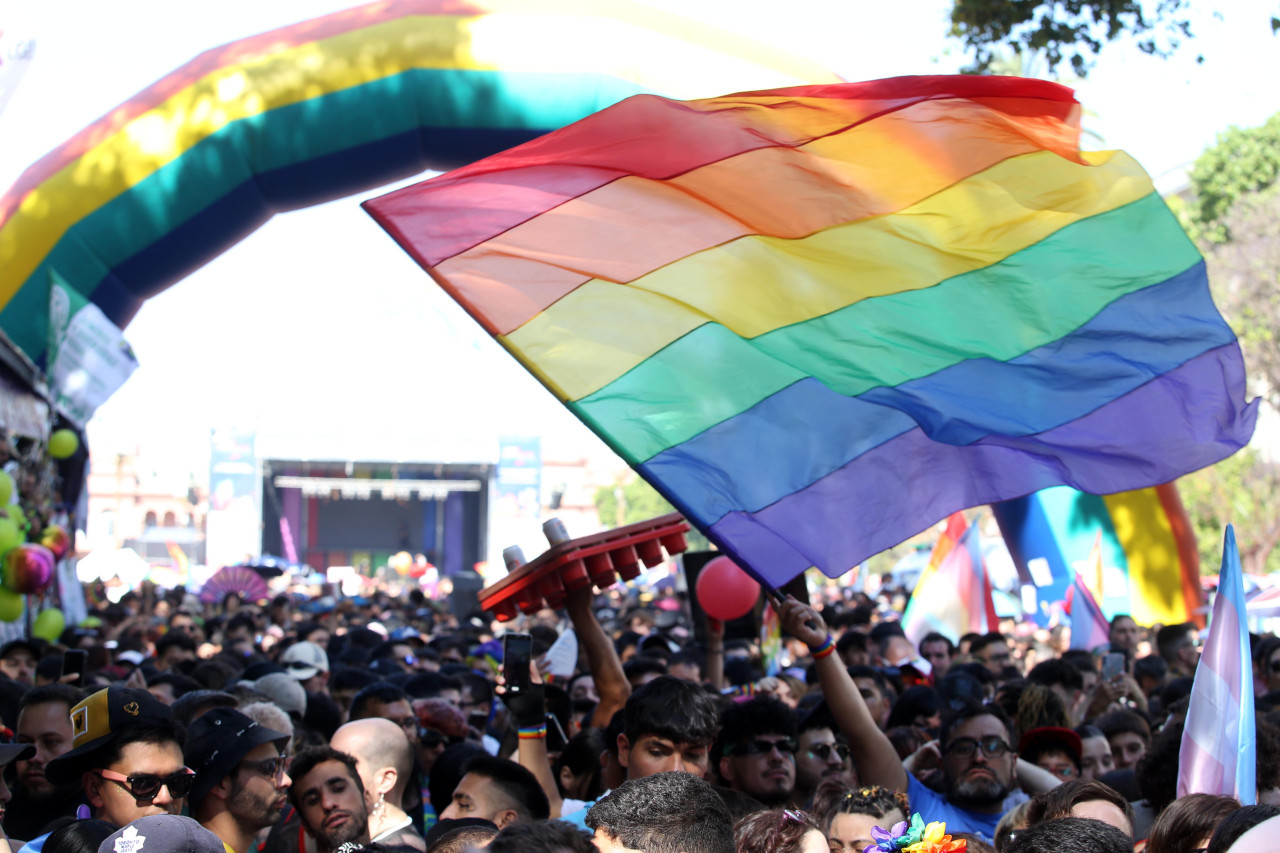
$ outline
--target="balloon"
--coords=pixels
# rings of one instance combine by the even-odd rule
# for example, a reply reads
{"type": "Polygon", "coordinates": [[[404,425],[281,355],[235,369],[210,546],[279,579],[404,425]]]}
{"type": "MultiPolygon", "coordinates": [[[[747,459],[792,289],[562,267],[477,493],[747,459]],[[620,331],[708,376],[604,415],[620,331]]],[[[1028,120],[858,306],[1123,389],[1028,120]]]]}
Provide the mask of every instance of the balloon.
{"type": "Polygon", "coordinates": [[[412,555],[407,552],[402,551],[395,554],[389,562],[392,567],[400,576],[404,576],[408,573],[413,561],[412,555]]]}
{"type": "Polygon", "coordinates": [[[723,621],[729,621],[744,616],[753,609],[760,595],[760,585],[727,556],[719,556],[709,561],[699,573],[696,583],[696,593],[699,604],[710,617],[723,621]]]}
{"type": "Polygon", "coordinates": [[[14,522],[25,537],[25,531],[29,527],[29,523],[21,506],[17,504],[11,504],[4,507],[2,511],[8,515],[14,522]]]}
{"type": "Polygon", "coordinates": [[[53,607],[47,607],[38,614],[33,623],[31,632],[34,637],[53,642],[57,642],[65,627],[65,616],[59,608],[53,607]]]}
{"type": "Polygon", "coordinates": [[[79,438],[73,430],[67,429],[59,429],[51,434],[48,443],[48,454],[55,459],[66,459],[74,455],[79,447],[79,438]]]}
{"type": "Polygon", "coordinates": [[[67,531],[56,525],[50,525],[43,530],[39,543],[51,550],[57,560],[63,559],[71,548],[71,539],[67,531]]]}
{"type": "Polygon", "coordinates": [[[2,572],[4,587],[14,592],[28,594],[41,593],[53,579],[56,560],[52,552],[43,545],[28,542],[13,549],[5,556],[2,572]]]}
{"type": "Polygon", "coordinates": [[[22,616],[24,605],[23,597],[19,594],[0,587],[0,621],[7,622],[14,622],[22,616]]]}
{"type": "Polygon", "coordinates": [[[24,542],[25,536],[22,528],[13,517],[0,517],[0,557],[24,542]]]}
{"type": "Polygon", "coordinates": [[[4,471],[0,471],[0,509],[8,505],[12,496],[14,488],[14,483],[10,474],[4,471]]]}

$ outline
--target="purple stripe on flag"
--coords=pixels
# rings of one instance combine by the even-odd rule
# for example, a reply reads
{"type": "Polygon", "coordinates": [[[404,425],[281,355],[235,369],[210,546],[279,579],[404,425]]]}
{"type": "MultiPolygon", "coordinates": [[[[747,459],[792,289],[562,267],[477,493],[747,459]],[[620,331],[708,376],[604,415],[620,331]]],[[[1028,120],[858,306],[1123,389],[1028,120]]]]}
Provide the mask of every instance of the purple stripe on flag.
{"type": "Polygon", "coordinates": [[[729,513],[710,530],[764,581],[779,585],[811,565],[836,578],[862,560],[897,544],[908,530],[916,532],[960,509],[1026,495],[1037,490],[1063,484],[1098,495],[1155,485],[1221,460],[1247,443],[1254,429],[1257,403],[1240,405],[1245,398],[1243,363],[1235,343],[1205,353],[1124,396],[1072,422],[1032,436],[984,439],[966,447],[936,443],[917,427],[865,453],[829,475],[755,513],[729,513]]]}

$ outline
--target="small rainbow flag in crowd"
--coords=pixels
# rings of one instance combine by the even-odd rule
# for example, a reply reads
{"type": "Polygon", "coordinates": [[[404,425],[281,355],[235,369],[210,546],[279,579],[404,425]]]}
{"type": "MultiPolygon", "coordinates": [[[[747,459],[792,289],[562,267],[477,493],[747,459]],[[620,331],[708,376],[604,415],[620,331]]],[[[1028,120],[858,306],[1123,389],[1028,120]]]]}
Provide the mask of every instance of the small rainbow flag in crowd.
{"type": "Polygon", "coordinates": [[[1152,485],[1218,461],[1246,444],[1254,426],[1238,344],[1210,299],[1203,261],[1140,167],[1124,153],[1079,150],[1079,106],[1069,89],[1034,79],[959,76],[919,77],[752,92],[692,102],[637,96],[525,145],[366,203],[367,211],[467,310],[577,415],[699,527],[767,583],[780,584],[813,565],[833,577],[958,510],[1065,483],[1095,495],[1152,485]]]}

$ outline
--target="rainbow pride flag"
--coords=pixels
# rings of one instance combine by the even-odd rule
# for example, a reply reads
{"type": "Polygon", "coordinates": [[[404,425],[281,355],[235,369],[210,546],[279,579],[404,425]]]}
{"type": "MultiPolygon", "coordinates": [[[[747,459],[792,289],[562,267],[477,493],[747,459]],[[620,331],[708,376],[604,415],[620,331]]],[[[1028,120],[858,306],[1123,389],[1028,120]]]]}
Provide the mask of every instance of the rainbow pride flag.
{"type": "Polygon", "coordinates": [[[1151,485],[1217,461],[1244,445],[1254,428],[1238,344],[1210,299],[1203,262],[1137,163],[1123,153],[1079,151],[1079,105],[1069,90],[1043,81],[988,77],[919,77],[755,92],[684,102],[641,95],[520,147],[364,204],[375,219],[526,367],[689,518],[761,579],[776,585],[813,566],[834,577],[957,510],[1064,483],[1098,494],[1151,485]]]}

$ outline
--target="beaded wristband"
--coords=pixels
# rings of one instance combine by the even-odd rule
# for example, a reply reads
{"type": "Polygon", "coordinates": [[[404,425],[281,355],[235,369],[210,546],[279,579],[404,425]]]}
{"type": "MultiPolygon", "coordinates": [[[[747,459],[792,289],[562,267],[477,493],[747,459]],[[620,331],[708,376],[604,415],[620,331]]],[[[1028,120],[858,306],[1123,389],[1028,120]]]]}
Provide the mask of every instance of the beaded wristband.
{"type": "Polygon", "coordinates": [[[544,739],[547,735],[547,727],[545,723],[531,727],[519,727],[518,734],[520,739],[544,739]]]}
{"type": "Polygon", "coordinates": [[[826,657],[832,654],[835,650],[836,644],[831,635],[828,635],[822,645],[815,649],[810,649],[811,658],[815,661],[826,657]]]}

